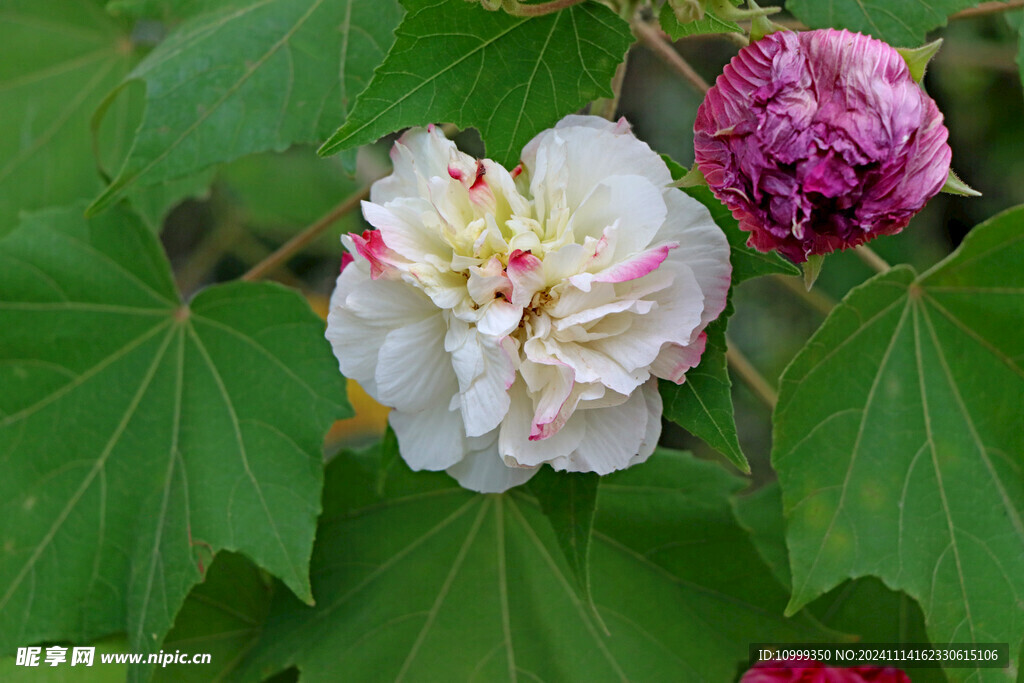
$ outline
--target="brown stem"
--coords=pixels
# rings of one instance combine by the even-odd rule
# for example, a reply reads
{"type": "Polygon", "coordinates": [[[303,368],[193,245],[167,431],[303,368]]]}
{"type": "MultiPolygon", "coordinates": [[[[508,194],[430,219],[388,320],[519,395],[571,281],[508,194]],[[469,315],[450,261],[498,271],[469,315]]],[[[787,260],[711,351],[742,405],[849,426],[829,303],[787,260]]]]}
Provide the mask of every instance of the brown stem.
{"type": "Polygon", "coordinates": [[[866,264],[878,273],[885,273],[892,267],[874,251],[866,245],[862,244],[854,249],[854,253],[866,264]]]}
{"type": "Polygon", "coordinates": [[[258,263],[242,276],[241,280],[252,281],[264,277],[282,264],[314,240],[324,231],[344,215],[358,207],[361,201],[369,197],[370,185],[366,185],[361,189],[347,197],[323,216],[306,228],[267,257],[258,263]]]}
{"type": "Polygon", "coordinates": [[[836,304],[832,298],[816,289],[807,290],[800,278],[782,274],[778,274],[773,277],[773,280],[781,285],[802,300],[812,308],[826,316],[830,314],[836,304]]]}
{"type": "Polygon", "coordinates": [[[657,29],[642,21],[637,21],[632,24],[633,31],[639,42],[652,51],[658,57],[694,87],[702,93],[706,93],[710,86],[679,54],[663,34],[657,29]]]}
{"type": "Polygon", "coordinates": [[[516,2],[506,6],[508,13],[516,16],[527,17],[534,17],[552,13],[586,1],[587,0],[551,0],[544,3],[525,5],[516,2]]]}
{"type": "Polygon", "coordinates": [[[953,14],[948,17],[949,20],[954,20],[968,18],[1012,10],[1024,7],[1024,0],[1009,0],[1007,1],[998,1],[984,2],[973,8],[969,8],[953,14]]]}
{"type": "Polygon", "coordinates": [[[727,339],[727,361],[729,365],[749,387],[757,397],[763,401],[773,411],[778,401],[778,396],[775,390],[731,340],[727,339]]]}

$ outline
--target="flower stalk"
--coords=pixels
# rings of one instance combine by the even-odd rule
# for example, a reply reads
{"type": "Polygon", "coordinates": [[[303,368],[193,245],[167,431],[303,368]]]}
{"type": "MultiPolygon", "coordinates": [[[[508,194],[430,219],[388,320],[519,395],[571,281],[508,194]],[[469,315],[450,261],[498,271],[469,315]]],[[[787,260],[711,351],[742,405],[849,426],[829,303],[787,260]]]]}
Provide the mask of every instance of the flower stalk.
{"type": "Polygon", "coordinates": [[[711,87],[676,50],[660,30],[643,21],[638,20],[632,23],[633,31],[639,42],[649,49],[668,66],[701,93],[706,93],[711,87]]]}
{"type": "Polygon", "coordinates": [[[866,264],[878,273],[885,273],[891,269],[890,264],[882,258],[872,249],[866,245],[859,245],[853,252],[866,264]]]}
{"type": "Polygon", "coordinates": [[[726,355],[729,366],[751,390],[770,410],[774,410],[778,400],[778,395],[776,391],[764,377],[731,340],[727,338],[727,350],[726,355]]]}
{"type": "Polygon", "coordinates": [[[253,267],[240,278],[246,281],[254,281],[267,276],[321,235],[326,230],[339,219],[359,206],[361,202],[369,197],[371,186],[367,185],[347,197],[329,211],[253,267]]]}

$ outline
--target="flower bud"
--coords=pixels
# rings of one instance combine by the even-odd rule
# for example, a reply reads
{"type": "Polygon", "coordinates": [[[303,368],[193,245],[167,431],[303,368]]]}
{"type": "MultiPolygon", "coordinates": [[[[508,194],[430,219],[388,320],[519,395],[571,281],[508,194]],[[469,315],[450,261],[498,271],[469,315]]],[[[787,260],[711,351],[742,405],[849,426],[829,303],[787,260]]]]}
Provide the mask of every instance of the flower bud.
{"type": "Polygon", "coordinates": [[[798,264],[811,256],[857,246],[875,237],[900,232],[916,212],[943,187],[949,173],[951,150],[946,143],[948,134],[936,104],[913,79],[901,54],[885,43],[860,34],[828,29],[797,33],[786,31],[774,33],[742,49],[724,70],[698,110],[695,126],[695,158],[711,189],[750,234],[748,244],[762,251],[776,250],[798,264]]]}
{"type": "Polygon", "coordinates": [[[746,672],[739,683],[910,683],[910,679],[903,671],[890,667],[881,667],[863,666],[839,668],[825,666],[817,661],[772,661],[762,662],[746,672]]]}

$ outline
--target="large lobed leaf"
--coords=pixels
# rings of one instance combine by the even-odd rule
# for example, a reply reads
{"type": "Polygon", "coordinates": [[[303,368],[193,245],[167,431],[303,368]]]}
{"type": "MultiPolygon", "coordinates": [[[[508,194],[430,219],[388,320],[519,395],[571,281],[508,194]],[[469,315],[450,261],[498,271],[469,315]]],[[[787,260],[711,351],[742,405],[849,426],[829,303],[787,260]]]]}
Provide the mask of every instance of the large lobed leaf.
{"type": "Polygon", "coordinates": [[[373,495],[377,468],[362,469],[358,456],[344,453],[328,467],[323,516],[312,566],[317,607],[311,609],[284,594],[275,600],[262,638],[243,664],[240,679],[255,680],[295,665],[305,681],[374,680],[731,680],[751,640],[815,640],[828,636],[804,618],[782,619],[785,593],[760,561],[746,534],[733,520],[727,496],[745,484],[717,465],[661,450],[648,463],[603,479],[590,554],[593,599],[607,632],[575,590],[557,541],[535,500],[518,490],[502,495],[478,495],[459,489],[446,475],[412,474],[402,464],[388,476],[383,497],[373,495]]]}
{"type": "MultiPolygon", "coordinates": [[[[807,606],[806,610],[826,626],[863,643],[928,643],[923,616],[917,604],[904,593],[892,591],[876,578],[866,577],[845,582],[807,606]]],[[[781,492],[777,482],[771,482],[753,493],[735,497],[732,502],[738,520],[751,534],[751,538],[763,559],[784,586],[791,586],[791,580],[785,538],[785,525],[781,492]]],[[[917,668],[909,671],[915,683],[947,683],[941,670],[917,668]]]]}
{"type": "Polygon", "coordinates": [[[234,0],[209,4],[213,8],[183,21],[127,78],[146,82],[146,109],[129,155],[114,181],[89,209],[97,213],[117,200],[130,186],[151,184],[196,173],[204,168],[258,151],[281,150],[295,143],[319,142],[345,118],[350,103],[383,57],[401,13],[396,0],[234,0]]]}
{"type": "Polygon", "coordinates": [[[241,551],[275,574],[303,599],[311,600],[307,569],[319,507],[322,438],[332,420],[347,412],[341,376],[322,336],[322,324],[299,295],[273,284],[234,283],[205,290],[186,306],[179,302],[168,263],[154,235],[120,210],[87,222],[80,206],[34,214],[0,244],[0,487],[0,651],[44,640],[80,640],[125,630],[135,651],[155,651],[183,600],[219,548],[241,551]]]}
{"type": "Polygon", "coordinates": [[[898,47],[915,47],[925,42],[927,31],[946,25],[948,15],[978,4],[978,0],[904,0],[896,4],[888,0],[788,0],[784,6],[797,18],[813,28],[843,28],[867,34],[898,47]]]}
{"type": "MultiPolygon", "coordinates": [[[[975,228],[954,254],[921,277],[905,266],[876,277],[850,293],[784,373],[775,420],[773,459],[783,490],[793,577],[792,609],[800,607],[848,577],[874,575],[919,600],[933,642],[1008,642],[1015,659],[1024,631],[1024,337],[1019,333],[1024,320],[1024,215],[1023,206],[1004,213],[975,228]]],[[[949,669],[953,680],[1015,680],[1016,663],[1009,669],[949,669]]]]}
{"type": "MultiPolygon", "coordinates": [[[[0,196],[0,237],[15,228],[19,211],[30,211],[92,197],[103,188],[103,169],[120,163],[126,153],[143,107],[141,93],[130,89],[111,101],[106,99],[138,60],[139,48],[129,24],[106,15],[97,1],[55,0],[42,3],[31,0],[9,0],[0,7],[0,43],[6,47],[0,66],[0,196]],[[103,124],[91,130],[91,118],[100,106],[106,107],[103,124]]],[[[211,173],[130,190],[127,198],[153,229],[158,229],[166,212],[185,197],[201,195],[210,185],[211,173]]]]}
{"type": "Polygon", "coordinates": [[[0,236],[15,228],[19,210],[31,210],[88,197],[102,188],[91,145],[89,120],[95,108],[131,67],[134,60],[128,33],[102,11],[98,3],[79,0],[54,0],[44,3],[33,0],[7,0],[0,8],[0,42],[5,46],[0,71],[0,236]]]}
{"type": "Polygon", "coordinates": [[[488,12],[463,0],[404,0],[408,13],[397,30],[394,45],[345,122],[320,149],[324,155],[370,142],[404,127],[442,121],[479,129],[489,157],[510,168],[518,162],[521,148],[535,135],[596,98],[611,95],[610,80],[633,40],[627,24],[606,7],[590,2],[536,18],[513,17],[503,12],[488,12]]]}

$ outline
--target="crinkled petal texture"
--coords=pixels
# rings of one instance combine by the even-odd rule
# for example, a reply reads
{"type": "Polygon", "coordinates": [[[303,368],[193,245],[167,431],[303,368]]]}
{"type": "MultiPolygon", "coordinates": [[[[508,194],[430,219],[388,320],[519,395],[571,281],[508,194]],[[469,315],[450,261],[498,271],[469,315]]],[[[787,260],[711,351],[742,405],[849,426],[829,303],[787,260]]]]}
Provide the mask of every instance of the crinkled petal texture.
{"type": "Polygon", "coordinates": [[[818,662],[803,660],[805,661],[769,661],[760,663],[745,673],[739,683],[910,683],[910,679],[903,671],[890,667],[874,667],[866,666],[839,668],[826,666],[818,662]]]}
{"type": "Polygon", "coordinates": [[[731,272],[728,243],[703,206],[670,186],[671,175],[660,157],[630,132],[627,122],[571,115],[529,143],[516,170],[464,155],[435,128],[406,131],[393,148],[394,173],[374,185],[362,213],[375,230],[342,238],[353,258],[343,269],[332,297],[327,332],[343,373],[360,382],[375,399],[393,408],[390,418],[404,458],[413,469],[446,470],[468,489],[498,493],[524,482],[545,462],[558,470],[608,473],[647,459],[660,436],[662,406],[656,378],[683,383],[686,371],[698,363],[705,344],[704,328],[724,310],[731,272]]]}
{"type": "Polygon", "coordinates": [[[902,57],[892,46],[860,34],[829,29],[801,32],[780,31],[742,49],[725,68],[699,108],[695,125],[695,161],[716,196],[728,206],[744,230],[751,232],[748,244],[762,251],[777,250],[795,262],[804,262],[808,256],[853,247],[877,236],[899,232],[947,180],[951,154],[942,117],[935,103],[912,78],[902,57]]]}

